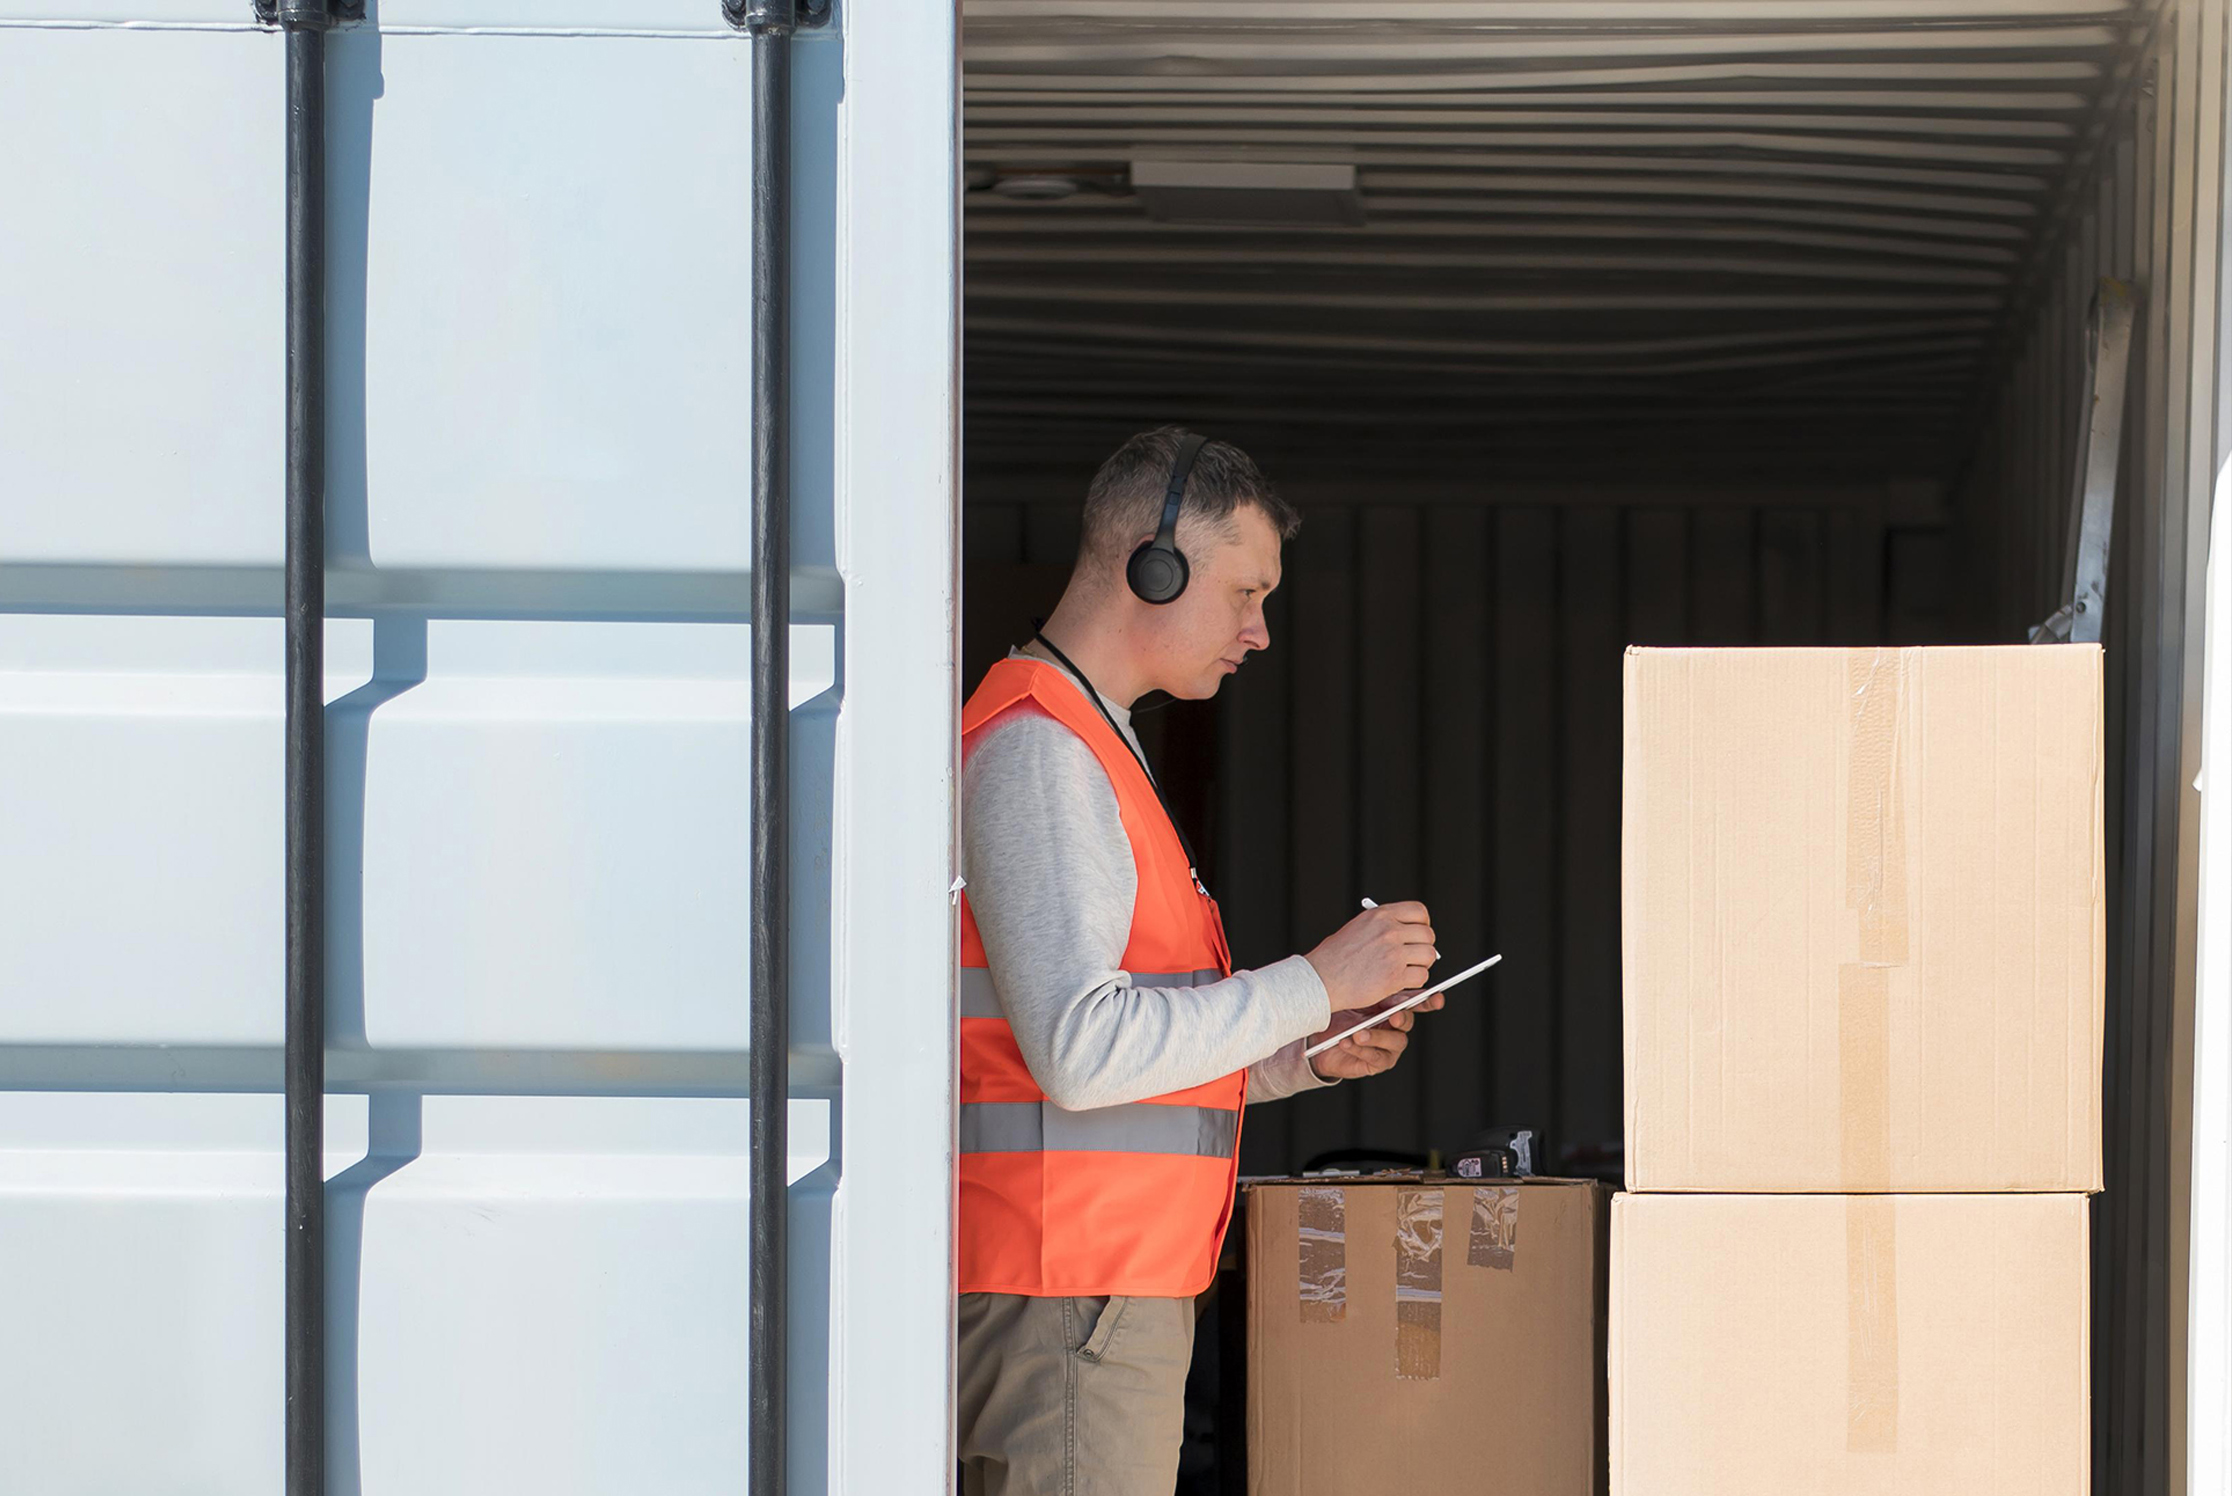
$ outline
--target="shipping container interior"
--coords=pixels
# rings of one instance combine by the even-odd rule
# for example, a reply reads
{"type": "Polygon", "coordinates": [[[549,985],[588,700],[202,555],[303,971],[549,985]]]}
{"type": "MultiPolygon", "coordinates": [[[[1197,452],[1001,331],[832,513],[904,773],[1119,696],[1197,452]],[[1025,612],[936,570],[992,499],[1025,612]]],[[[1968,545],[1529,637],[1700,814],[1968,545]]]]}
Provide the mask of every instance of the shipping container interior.
{"type": "Polygon", "coordinates": [[[2095,292],[2110,277],[2138,295],[2107,617],[2110,952],[2106,1062],[2108,1189],[2095,1209],[2096,1490],[2165,1491],[2180,1440],[2181,1047],[2191,998],[2191,705],[2207,489],[2222,447],[2216,369],[2226,20],[2221,4],[2040,0],[1460,0],[1357,6],[969,0],[965,3],[964,688],[1057,597],[1075,549],[1078,505],[1096,462],[1132,431],[1176,421],[1242,444],[1306,514],[1270,612],[1274,644],[1208,704],[1172,704],[1139,724],[1199,843],[1243,965],[1306,949],[1369,896],[1425,898],[1451,956],[1500,950],[1504,967],[1429,1022],[1397,1075],[1252,1112],[1244,1170],[1286,1172],[1347,1148],[1426,1156],[1497,1122],[1547,1128],[1561,1168],[1618,1177],[1622,1116],[1618,918],[1621,652],[1625,646],[2018,642],[2059,604],[2095,292]]]}

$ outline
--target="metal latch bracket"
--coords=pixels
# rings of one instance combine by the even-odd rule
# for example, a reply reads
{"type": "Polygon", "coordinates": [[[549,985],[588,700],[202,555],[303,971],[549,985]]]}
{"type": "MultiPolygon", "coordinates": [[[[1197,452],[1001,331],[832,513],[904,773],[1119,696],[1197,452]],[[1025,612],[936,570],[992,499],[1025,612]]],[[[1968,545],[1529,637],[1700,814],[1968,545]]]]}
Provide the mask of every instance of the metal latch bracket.
{"type": "Polygon", "coordinates": [[[2084,415],[2071,492],[2062,606],[2029,633],[2029,643],[2096,643],[2101,640],[2109,557],[2120,463],[2129,360],[2138,297],[2127,283],[2105,277],[2100,283],[2090,314],[2084,397],[2079,406],[2084,415]]]}
{"type": "Polygon", "coordinates": [[[267,26],[283,26],[287,29],[327,29],[331,26],[364,21],[366,14],[365,0],[251,0],[257,23],[267,26]]]}

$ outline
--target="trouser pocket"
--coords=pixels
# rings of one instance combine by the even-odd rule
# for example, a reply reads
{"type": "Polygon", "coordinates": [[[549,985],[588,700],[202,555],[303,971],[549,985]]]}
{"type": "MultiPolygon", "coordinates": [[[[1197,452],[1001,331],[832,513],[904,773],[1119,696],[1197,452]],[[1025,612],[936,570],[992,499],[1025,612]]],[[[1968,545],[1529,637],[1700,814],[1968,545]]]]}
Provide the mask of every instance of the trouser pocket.
{"type": "Polygon", "coordinates": [[[1122,1295],[1103,1298],[1078,1298],[1071,1301],[1078,1335],[1083,1337],[1077,1344],[1076,1355],[1090,1362],[1100,1362],[1112,1346],[1131,1299],[1122,1295]]]}

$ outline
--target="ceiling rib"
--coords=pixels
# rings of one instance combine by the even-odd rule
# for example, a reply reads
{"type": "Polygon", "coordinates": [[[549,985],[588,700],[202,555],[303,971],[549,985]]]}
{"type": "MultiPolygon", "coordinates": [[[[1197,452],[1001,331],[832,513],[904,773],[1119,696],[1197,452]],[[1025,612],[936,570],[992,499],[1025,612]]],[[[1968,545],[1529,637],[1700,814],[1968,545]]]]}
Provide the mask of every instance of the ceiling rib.
{"type": "Polygon", "coordinates": [[[2069,174],[2096,146],[2102,106],[2143,8],[2077,0],[1238,0],[963,0],[967,405],[971,469],[1085,468],[1139,424],[1192,419],[1243,442],[1265,461],[1510,465],[1515,471],[1630,470],[1806,475],[1820,482],[1936,475],[1956,455],[1960,421],[2069,174]],[[1141,159],[1353,164],[1366,222],[1308,228],[1157,223],[1123,185],[1141,159]],[[1063,200],[1018,202],[993,189],[1008,174],[1075,184],[1063,200]]]}

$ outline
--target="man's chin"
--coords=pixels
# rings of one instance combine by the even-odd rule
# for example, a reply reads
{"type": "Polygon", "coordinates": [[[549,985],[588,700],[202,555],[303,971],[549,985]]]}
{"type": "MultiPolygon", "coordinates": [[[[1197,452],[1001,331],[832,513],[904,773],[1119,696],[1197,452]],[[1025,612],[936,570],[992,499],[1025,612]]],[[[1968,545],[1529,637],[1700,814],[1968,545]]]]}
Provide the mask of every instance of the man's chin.
{"type": "Polygon", "coordinates": [[[1198,701],[1211,699],[1217,695],[1225,682],[1235,671],[1221,662],[1182,688],[1167,686],[1159,687],[1166,695],[1178,700],[1198,701]]]}
{"type": "Polygon", "coordinates": [[[1204,677],[1181,687],[1164,686],[1157,689],[1174,700],[1185,701],[1200,701],[1212,698],[1217,694],[1223,682],[1221,674],[1204,677]]]}

